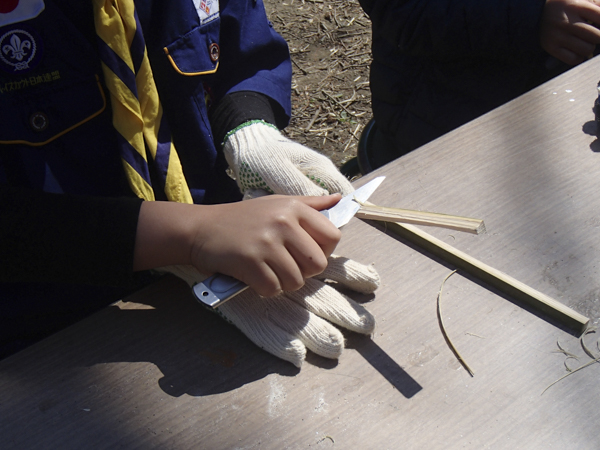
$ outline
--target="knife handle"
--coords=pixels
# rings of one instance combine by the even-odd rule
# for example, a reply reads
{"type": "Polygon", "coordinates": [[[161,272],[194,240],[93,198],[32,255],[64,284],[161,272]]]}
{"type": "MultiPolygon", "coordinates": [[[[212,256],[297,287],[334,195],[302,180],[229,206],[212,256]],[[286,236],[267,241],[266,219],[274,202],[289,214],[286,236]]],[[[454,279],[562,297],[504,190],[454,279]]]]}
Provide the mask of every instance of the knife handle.
{"type": "Polygon", "coordinates": [[[234,278],[223,274],[216,274],[197,284],[193,288],[194,295],[195,295],[199,302],[214,309],[241,292],[248,288],[249,286],[234,278]]]}

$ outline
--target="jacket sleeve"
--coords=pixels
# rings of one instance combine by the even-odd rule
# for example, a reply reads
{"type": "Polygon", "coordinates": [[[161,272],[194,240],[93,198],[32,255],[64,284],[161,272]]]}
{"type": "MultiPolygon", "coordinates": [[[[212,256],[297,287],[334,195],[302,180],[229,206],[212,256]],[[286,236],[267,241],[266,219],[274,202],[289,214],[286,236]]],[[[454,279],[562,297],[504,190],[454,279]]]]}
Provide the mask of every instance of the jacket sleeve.
{"type": "Polygon", "coordinates": [[[259,93],[272,99],[285,117],[285,126],[291,114],[291,61],[286,41],[276,32],[269,20],[262,0],[221,0],[211,5],[218,4],[218,14],[213,14],[208,18],[200,18],[201,12],[197,12],[198,3],[190,0],[135,0],[137,12],[143,29],[149,57],[161,99],[163,103],[183,101],[192,96],[198,97],[196,101],[206,101],[208,107],[219,102],[227,94],[243,91],[259,93]]]}
{"type": "Polygon", "coordinates": [[[55,282],[98,285],[126,286],[133,281],[133,255],[138,218],[141,200],[134,198],[113,198],[89,197],[61,194],[52,194],[0,185],[0,282],[55,282]]]}
{"type": "Polygon", "coordinates": [[[218,77],[210,83],[217,103],[227,94],[243,91],[257,92],[272,99],[274,103],[276,118],[283,117],[277,124],[280,128],[285,127],[291,115],[291,80],[292,76],[291,61],[286,41],[276,32],[267,17],[264,5],[261,0],[229,0],[221,2],[221,57],[218,77]]]}
{"type": "Polygon", "coordinates": [[[374,35],[380,36],[389,41],[403,53],[424,56],[433,56],[440,59],[450,59],[475,56],[502,59],[528,58],[532,54],[539,54],[541,47],[539,43],[539,24],[545,0],[496,0],[492,1],[470,0],[461,1],[449,0],[360,0],[361,5],[372,21],[374,35]]]}

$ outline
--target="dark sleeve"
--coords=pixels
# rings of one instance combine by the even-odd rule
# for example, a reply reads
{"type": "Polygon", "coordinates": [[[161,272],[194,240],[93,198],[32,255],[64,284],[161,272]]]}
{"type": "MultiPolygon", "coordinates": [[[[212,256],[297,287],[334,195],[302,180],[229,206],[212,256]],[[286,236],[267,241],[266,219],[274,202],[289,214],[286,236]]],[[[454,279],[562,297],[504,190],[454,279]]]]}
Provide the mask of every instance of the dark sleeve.
{"type": "Polygon", "coordinates": [[[133,280],[133,255],[138,218],[141,200],[128,198],[103,198],[44,193],[5,186],[0,186],[0,282],[59,282],[100,285],[127,285],[133,280]]]}
{"type": "Polygon", "coordinates": [[[514,59],[518,57],[526,58],[541,51],[539,40],[539,24],[545,2],[541,0],[496,0],[492,1],[472,0],[461,1],[449,0],[359,0],[361,5],[372,21],[373,33],[383,37],[399,48],[402,53],[424,56],[430,55],[441,59],[468,56],[490,57],[496,59],[514,59]]]}
{"type": "Polygon", "coordinates": [[[228,94],[211,110],[209,115],[214,137],[215,145],[219,148],[222,143],[224,138],[227,133],[243,123],[252,120],[259,119],[279,127],[280,129],[285,127],[288,119],[286,114],[279,104],[269,97],[261,93],[250,91],[240,91],[228,94]]]}

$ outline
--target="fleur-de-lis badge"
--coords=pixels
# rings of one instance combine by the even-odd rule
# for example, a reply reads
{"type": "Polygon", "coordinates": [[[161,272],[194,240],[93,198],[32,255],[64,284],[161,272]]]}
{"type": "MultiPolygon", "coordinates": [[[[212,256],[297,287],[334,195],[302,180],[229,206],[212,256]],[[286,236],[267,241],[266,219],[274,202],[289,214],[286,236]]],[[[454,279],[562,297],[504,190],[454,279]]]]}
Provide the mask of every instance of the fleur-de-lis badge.
{"type": "Polygon", "coordinates": [[[0,61],[11,67],[14,72],[20,72],[31,68],[31,63],[36,55],[37,47],[36,42],[32,34],[22,29],[14,29],[9,31],[0,37],[0,61]]]}
{"type": "Polygon", "coordinates": [[[10,38],[10,45],[4,45],[2,48],[3,53],[6,55],[11,54],[11,58],[18,61],[22,61],[26,56],[26,52],[32,48],[32,40],[22,40],[17,34],[13,34],[10,38]]]}

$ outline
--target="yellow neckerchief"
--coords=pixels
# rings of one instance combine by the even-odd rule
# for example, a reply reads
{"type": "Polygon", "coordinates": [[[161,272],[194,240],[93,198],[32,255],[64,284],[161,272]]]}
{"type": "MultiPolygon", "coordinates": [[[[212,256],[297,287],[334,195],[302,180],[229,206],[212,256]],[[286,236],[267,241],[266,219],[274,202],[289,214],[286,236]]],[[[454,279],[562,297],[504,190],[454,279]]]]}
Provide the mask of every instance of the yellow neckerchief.
{"type": "Polygon", "coordinates": [[[158,180],[168,199],[183,203],[192,203],[192,198],[184,176],[179,158],[171,139],[160,102],[147,55],[146,48],[133,0],[94,0],[95,29],[99,38],[99,48],[105,81],[110,93],[113,116],[113,125],[119,133],[122,160],[130,187],[137,196],[146,200],[155,200],[155,195],[150,179],[147,151],[154,162],[158,180]]]}

